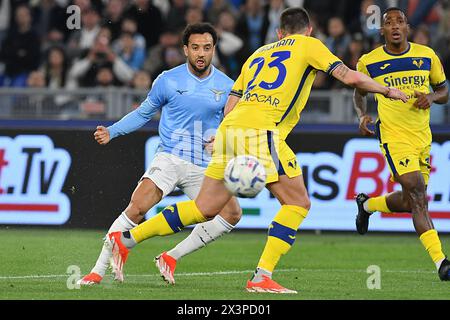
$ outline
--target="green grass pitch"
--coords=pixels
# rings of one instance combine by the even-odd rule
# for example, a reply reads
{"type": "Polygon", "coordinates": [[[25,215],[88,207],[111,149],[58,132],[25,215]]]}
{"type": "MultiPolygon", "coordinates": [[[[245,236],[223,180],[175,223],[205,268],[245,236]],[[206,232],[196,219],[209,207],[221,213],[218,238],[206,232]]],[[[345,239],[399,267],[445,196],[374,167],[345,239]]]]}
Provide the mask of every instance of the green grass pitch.
{"type": "MultiPolygon", "coordinates": [[[[190,230],[168,237],[150,239],[137,246],[130,254],[125,269],[125,284],[114,283],[108,272],[102,285],[69,290],[77,273],[67,273],[80,268],[82,275],[90,271],[101,248],[103,231],[90,231],[31,228],[11,228],[1,227],[0,232],[1,253],[0,274],[0,299],[132,299],[185,300],[248,300],[271,299],[293,300],[346,299],[379,299],[383,300],[402,299],[450,299],[450,283],[441,282],[429,257],[415,234],[380,234],[374,233],[361,236],[354,233],[326,233],[298,232],[297,240],[290,252],[281,259],[273,278],[281,284],[298,291],[298,295],[254,294],[245,292],[244,286],[256,265],[266,239],[266,232],[235,231],[203,249],[183,258],[176,267],[176,286],[169,286],[162,281],[152,261],[154,256],[170,248],[185,237],[190,230]],[[368,289],[367,282],[372,273],[366,271],[371,264],[380,267],[380,289],[368,289]]],[[[444,250],[450,251],[450,235],[440,235],[444,250]]]]}

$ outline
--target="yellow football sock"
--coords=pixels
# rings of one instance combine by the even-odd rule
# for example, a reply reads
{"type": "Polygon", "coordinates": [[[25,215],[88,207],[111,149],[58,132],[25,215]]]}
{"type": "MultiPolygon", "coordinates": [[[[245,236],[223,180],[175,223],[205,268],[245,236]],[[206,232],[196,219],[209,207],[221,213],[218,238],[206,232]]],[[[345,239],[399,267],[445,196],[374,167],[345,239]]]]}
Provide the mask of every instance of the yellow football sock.
{"type": "Polygon", "coordinates": [[[163,236],[172,234],[181,231],[185,226],[206,221],[205,217],[201,213],[192,199],[188,201],[180,202],[172,206],[168,206],[159,213],[136,227],[130,230],[130,232],[136,242],[139,243],[146,239],[156,236],[163,236]]]}
{"type": "Polygon", "coordinates": [[[277,214],[269,227],[268,238],[264,249],[258,264],[258,268],[261,268],[270,272],[273,272],[281,256],[288,252],[295,240],[295,235],[299,226],[305,217],[307,216],[308,210],[299,206],[283,205],[277,214]]]}
{"type": "Polygon", "coordinates": [[[385,213],[391,213],[391,210],[388,208],[386,200],[386,195],[384,195],[382,196],[370,198],[366,201],[368,201],[368,210],[372,212],[377,211],[385,213]]]}
{"type": "Polygon", "coordinates": [[[441,243],[436,230],[432,229],[425,232],[420,235],[420,239],[423,245],[427,251],[434,263],[435,263],[445,258],[445,256],[443,252],[442,253],[442,248],[441,243]]]}

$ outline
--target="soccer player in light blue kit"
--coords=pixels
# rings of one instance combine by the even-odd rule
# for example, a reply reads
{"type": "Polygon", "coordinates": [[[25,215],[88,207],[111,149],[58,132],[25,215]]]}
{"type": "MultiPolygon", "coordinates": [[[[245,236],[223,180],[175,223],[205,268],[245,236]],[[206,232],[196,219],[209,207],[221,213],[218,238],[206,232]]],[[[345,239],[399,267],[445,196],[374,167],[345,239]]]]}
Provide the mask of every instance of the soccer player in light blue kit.
{"type": "MultiPolygon", "coordinates": [[[[187,58],[187,63],[164,72],[157,77],[145,101],[136,109],[108,128],[99,125],[94,135],[97,142],[103,145],[116,137],[136,131],[149,121],[157,111],[161,111],[159,130],[161,141],[158,151],[151,164],[140,180],[132,195],[129,205],[113,223],[108,232],[121,231],[128,231],[141,222],[149,209],[178,187],[192,200],[196,197],[200,189],[204,171],[210,159],[209,153],[212,148],[214,132],[223,118],[224,107],[234,82],[211,64],[217,40],[217,35],[213,27],[206,23],[188,25],[183,34],[184,51],[187,58]]],[[[165,280],[170,283],[174,283],[173,275],[176,263],[181,257],[202,247],[226,233],[230,232],[241,217],[241,210],[236,198],[232,198],[216,218],[196,226],[188,237],[171,250],[162,254],[155,259],[156,264],[165,280]]],[[[98,259],[92,271],[77,282],[81,285],[90,285],[100,283],[109,267],[112,254],[108,245],[104,244],[98,259]]],[[[113,271],[116,280],[123,281],[123,277],[113,271]]]]}

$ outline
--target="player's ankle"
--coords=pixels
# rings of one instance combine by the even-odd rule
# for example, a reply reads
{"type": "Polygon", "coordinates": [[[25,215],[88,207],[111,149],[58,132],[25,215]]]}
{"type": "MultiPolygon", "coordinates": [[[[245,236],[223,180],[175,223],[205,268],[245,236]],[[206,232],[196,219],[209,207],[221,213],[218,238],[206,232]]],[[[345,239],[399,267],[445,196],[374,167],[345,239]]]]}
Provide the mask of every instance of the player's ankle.
{"type": "Polygon", "coordinates": [[[257,283],[263,281],[263,276],[268,276],[266,277],[272,278],[272,272],[270,272],[264,269],[257,267],[255,271],[251,280],[251,282],[257,283]]]}
{"type": "Polygon", "coordinates": [[[129,249],[132,249],[137,243],[133,237],[131,233],[132,232],[127,231],[126,232],[122,232],[121,239],[122,243],[129,249]]]}
{"type": "Polygon", "coordinates": [[[442,262],[446,259],[445,257],[441,259],[440,260],[435,262],[436,267],[439,272],[439,268],[440,269],[442,262]]]}

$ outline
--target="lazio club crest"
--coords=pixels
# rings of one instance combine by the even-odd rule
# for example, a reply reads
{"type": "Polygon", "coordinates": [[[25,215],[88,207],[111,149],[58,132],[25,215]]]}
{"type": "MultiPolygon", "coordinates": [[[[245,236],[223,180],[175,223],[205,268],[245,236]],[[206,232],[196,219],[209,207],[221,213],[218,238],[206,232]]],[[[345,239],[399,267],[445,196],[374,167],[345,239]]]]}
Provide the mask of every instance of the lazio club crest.
{"type": "Polygon", "coordinates": [[[218,90],[214,89],[209,89],[213,92],[214,96],[216,102],[219,102],[221,97],[221,95],[225,93],[225,91],[218,90]]]}

